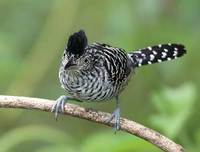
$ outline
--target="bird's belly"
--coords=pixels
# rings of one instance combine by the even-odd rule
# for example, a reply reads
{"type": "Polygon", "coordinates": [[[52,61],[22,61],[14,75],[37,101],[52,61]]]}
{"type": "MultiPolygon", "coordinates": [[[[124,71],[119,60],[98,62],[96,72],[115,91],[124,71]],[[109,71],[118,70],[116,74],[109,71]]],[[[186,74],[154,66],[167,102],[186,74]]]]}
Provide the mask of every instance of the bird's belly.
{"type": "Polygon", "coordinates": [[[97,101],[97,102],[110,100],[111,99],[119,94],[125,87],[127,83],[127,82],[117,86],[112,85],[112,84],[100,81],[96,80],[98,81],[91,82],[85,81],[80,85],[78,85],[74,82],[68,83],[68,85],[65,85],[65,89],[70,95],[79,100],[84,101],[97,101]]]}
{"type": "Polygon", "coordinates": [[[118,89],[109,81],[107,77],[101,78],[103,77],[93,77],[92,75],[80,76],[75,76],[67,75],[66,73],[65,77],[60,77],[60,81],[62,85],[63,88],[72,96],[77,99],[87,101],[87,100],[98,101],[108,100],[115,96],[118,89]]]}

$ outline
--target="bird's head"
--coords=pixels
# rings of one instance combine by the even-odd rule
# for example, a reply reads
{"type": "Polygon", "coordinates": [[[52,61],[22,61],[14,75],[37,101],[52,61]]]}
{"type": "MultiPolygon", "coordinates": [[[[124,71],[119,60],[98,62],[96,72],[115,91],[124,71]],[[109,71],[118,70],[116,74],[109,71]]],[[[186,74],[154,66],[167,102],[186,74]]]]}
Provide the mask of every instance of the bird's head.
{"type": "Polygon", "coordinates": [[[81,70],[86,70],[92,65],[91,60],[91,54],[87,53],[86,49],[88,44],[86,35],[84,31],[82,30],[80,30],[80,31],[73,34],[69,37],[67,45],[65,49],[65,50],[62,62],[63,65],[65,70],[74,70],[72,71],[81,70]]]}

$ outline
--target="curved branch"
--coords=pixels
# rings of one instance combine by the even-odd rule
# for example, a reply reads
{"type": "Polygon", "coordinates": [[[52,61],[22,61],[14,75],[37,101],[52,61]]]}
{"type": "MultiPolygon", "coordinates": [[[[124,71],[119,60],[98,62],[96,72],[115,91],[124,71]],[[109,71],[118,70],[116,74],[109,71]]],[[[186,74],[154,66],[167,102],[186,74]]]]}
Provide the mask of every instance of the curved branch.
{"type": "MultiPolygon", "coordinates": [[[[169,152],[184,152],[182,146],[175,143],[171,140],[167,138],[159,133],[136,122],[123,118],[120,119],[121,130],[137,136],[151,143],[164,151],[169,152]]],[[[56,101],[46,99],[36,98],[25,97],[9,96],[2,96],[4,95],[0,96],[0,108],[15,108],[30,109],[34,109],[49,112],[51,111],[51,108],[55,102],[56,101]]],[[[110,116],[110,114],[104,112],[98,111],[91,109],[84,108],[74,104],[67,103],[65,106],[65,110],[64,114],[79,118],[84,119],[91,121],[109,126],[113,126],[113,121],[109,123],[105,122],[110,116]]]]}

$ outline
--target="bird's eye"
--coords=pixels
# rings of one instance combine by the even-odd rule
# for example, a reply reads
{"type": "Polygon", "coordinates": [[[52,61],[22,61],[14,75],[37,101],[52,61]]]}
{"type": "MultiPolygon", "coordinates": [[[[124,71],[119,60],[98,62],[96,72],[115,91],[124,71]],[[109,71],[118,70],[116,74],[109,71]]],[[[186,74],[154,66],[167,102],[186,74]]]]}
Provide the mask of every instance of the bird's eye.
{"type": "Polygon", "coordinates": [[[86,57],[84,60],[84,63],[88,63],[89,61],[86,57]]]}

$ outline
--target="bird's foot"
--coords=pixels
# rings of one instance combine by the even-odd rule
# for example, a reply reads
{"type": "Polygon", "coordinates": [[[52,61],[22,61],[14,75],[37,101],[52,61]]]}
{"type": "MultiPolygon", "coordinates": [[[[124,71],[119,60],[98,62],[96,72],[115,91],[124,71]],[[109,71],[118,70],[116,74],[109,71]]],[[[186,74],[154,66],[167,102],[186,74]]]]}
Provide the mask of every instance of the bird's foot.
{"type": "Polygon", "coordinates": [[[55,104],[52,106],[51,111],[52,112],[56,113],[55,114],[55,118],[57,121],[58,117],[58,113],[63,113],[64,111],[65,104],[68,100],[69,98],[67,96],[63,95],[61,96],[57,99],[55,104]]]}
{"type": "Polygon", "coordinates": [[[106,122],[108,123],[112,121],[114,118],[114,130],[116,134],[116,130],[117,132],[120,128],[120,108],[118,108],[120,107],[116,108],[114,112],[113,112],[111,116],[106,122]]]}

